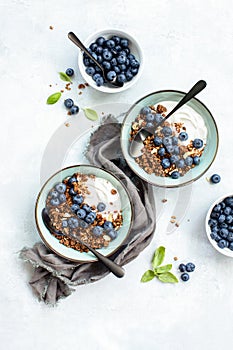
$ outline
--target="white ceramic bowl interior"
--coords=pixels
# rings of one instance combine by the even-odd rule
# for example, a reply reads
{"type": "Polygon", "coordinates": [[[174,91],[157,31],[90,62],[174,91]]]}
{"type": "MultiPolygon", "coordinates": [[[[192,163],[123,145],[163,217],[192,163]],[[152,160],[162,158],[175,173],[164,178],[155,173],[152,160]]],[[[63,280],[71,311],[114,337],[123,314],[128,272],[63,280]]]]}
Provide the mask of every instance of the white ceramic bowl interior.
{"type": "Polygon", "coordinates": [[[123,184],[114,175],[109,172],[97,167],[89,165],[78,165],[76,166],[72,166],[61,170],[49,178],[42,188],[38,196],[36,204],[35,213],[36,222],[39,233],[46,246],[59,255],[72,261],[81,262],[88,262],[97,260],[95,256],[90,252],[86,253],[82,253],[78,251],[60,244],[58,240],[52,235],[50,233],[44,224],[41,215],[42,211],[45,206],[46,199],[49,192],[56,183],[60,182],[65,178],[72,175],[77,172],[84,174],[94,174],[96,177],[103,178],[110,182],[118,191],[122,205],[123,224],[119,231],[116,239],[110,242],[109,246],[97,250],[106,256],[111,254],[121,246],[128,235],[132,224],[132,219],[133,213],[131,201],[128,192],[123,184]]]}
{"type": "Polygon", "coordinates": [[[224,248],[222,249],[218,247],[217,242],[210,237],[211,231],[210,227],[208,224],[209,218],[210,220],[210,215],[215,205],[219,204],[221,202],[226,198],[228,197],[232,197],[233,195],[232,193],[229,193],[217,199],[211,206],[207,213],[205,223],[206,233],[209,240],[212,246],[220,253],[226,256],[231,257],[233,258],[233,251],[232,251],[228,248],[224,248]]]}
{"type": "Polygon", "coordinates": [[[218,149],[218,130],[214,119],[211,113],[203,103],[194,97],[187,105],[192,108],[201,115],[206,125],[208,134],[207,137],[207,142],[199,165],[193,168],[183,176],[176,180],[169,177],[160,177],[153,174],[149,174],[139,167],[133,158],[129,155],[129,137],[132,123],[143,107],[157,104],[163,101],[172,101],[179,102],[184,95],[183,92],[172,90],[165,90],[152,93],[142,98],[133,105],[127,113],[122,126],[121,135],[121,145],[124,156],[128,164],[137,175],[149,183],[156,186],[169,188],[178,187],[191,183],[201,177],[208,169],[214,160],[218,149]]]}
{"type": "Polygon", "coordinates": [[[80,51],[79,54],[78,63],[80,71],[85,81],[91,86],[97,90],[102,92],[109,93],[116,93],[124,91],[133,86],[138,80],[142,74],[144,62],[142,49],[138,42],[137,42],[133,36],[121,30],[113,29],[106,29],[101,31],[96,32],[91,35],[84,41],[84,45],[88,48],[98,37],[102,36],[108,39],[114,35],[120,36],[125,38],[129,40],[129,47],[131,52],[136,58],[140,62],[140,66],[137,74],[131,81],[124,83],[123,87],[118,88],[110,85],[98,87],[93,80],[91,76],[88,75],[85,71],[86,68],[83,63],[83,52],[80,51]]]}

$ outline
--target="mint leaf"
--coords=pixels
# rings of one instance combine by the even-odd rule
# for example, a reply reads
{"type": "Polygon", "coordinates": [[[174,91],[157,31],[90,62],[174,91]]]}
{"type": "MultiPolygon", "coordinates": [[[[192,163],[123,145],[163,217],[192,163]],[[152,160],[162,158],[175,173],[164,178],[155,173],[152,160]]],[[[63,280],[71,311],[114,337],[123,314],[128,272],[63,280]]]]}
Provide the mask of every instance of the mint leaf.
{"type": "Polygon", "coordinates": [[[63,72],[59,72],[59,77],[60,75],[61,80],[65,81],[72,82],[70,78],[67,74],[63,72]]]}
{"type": "Polygon", "coordinates": [[[47,104],[54,104],[59,100],[61,96],[61,92],[57,92],[51,95],[47,98],[47,104]]]}
{"type": "Polygon", "coordinates": [[[170,271],[172,268],[172,264],[168,264],[160,267],[155,268],[154,272],[160,274],[160,273],[164,273],[170,271]]]}
{"type": "Polygon", "coordinates": [[[165,255],[165,247],[161,246],[158,248],[157,248],[154,254],[152,261],[152,266],[154,270],[157,266],[161,265],[164,259],[165,255]]]}
{"type": "Polygon", "coordinates": [[[86,117],[91,120],[94,121],[98,119],[98,115],[96,111],[89,108],[84,108],[83,110],[86,117]]]}
{"type": "Polygon", "coordinates": [[[174,275],[170,272],[167,272],[157,275],[157,277],[161,282],[166,283],[178,283],[178,280],[175,275],[174,275]]]}
{"type": "Polygon", "coordinates": [[[142,275],[141,280],[141,282],[147,282],[153,279],[155,276],[154,272],[152,270],[148,270],[142,275]]]}

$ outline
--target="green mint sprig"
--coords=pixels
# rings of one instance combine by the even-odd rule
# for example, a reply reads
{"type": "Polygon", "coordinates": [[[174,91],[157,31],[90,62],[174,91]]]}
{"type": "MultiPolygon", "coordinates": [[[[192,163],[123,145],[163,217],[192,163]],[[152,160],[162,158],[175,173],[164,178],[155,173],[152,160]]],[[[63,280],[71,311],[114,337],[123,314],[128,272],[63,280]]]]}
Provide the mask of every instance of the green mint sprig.
{"type": "Polygon", "coordinates": [[[175,275],[173,275],[170,271],[172,268],[172,264],[168,264],[163,266],[159,266],[163,263],[165,256],[165,248],[166,247],[160,246],[154,253],[152,260],[152,266],[153,270],[148,270],[143,274],[141,278],[141,282],[147,282],[155,278],[155,277],[159,279],[161,282],[166,283],[178,283],[178,280],[175,275]]]}
{"type": "Polygon", "coordinates": [[[61,96],[61,92],[57,92],[51,95],[47,98],[47,104],[54,104],[59,100],[61,96]]]}
{"type": "Polygon", "coordinates": [[[60,79],[64,81],[66,81],[72,83],[72,81],[69,76],[65,73],[63,72],[59,72],[60,79]]]}

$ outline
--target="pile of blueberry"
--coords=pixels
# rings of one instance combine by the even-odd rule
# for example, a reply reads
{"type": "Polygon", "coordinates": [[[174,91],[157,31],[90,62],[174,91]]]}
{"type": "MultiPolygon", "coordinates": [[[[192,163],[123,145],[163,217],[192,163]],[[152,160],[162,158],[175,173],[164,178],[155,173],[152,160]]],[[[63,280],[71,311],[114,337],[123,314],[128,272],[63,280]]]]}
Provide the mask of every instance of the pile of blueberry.
{"type": "MultiPolygon", "coordinates": [[[[91,43],[88,50],[91,54],[98,62],[104,69],[107,73],[107,78],[110,82],[116,79],[119,83],[123,83],[131,81],[133,77],[137,75],[139,68],[140,64],[133,54],[130,53],[129,43],[128,39],[114,35],[110,38],[106,39],[102,37],[97,38],[95,42],[91,43]]],[[[92,77],[95,82],[97,86],[102,86],[105,82],[102,73],[101,69],[84,53],[83,58],[83,62],[86,67],[86,73],[92,77]]]]}
{"type": "Polygon", "coordinates": [[[186,265],[182,263],[179,265],[179,269],[181,273],[182,272],[181,276],[181,280],[185,282],[189,280],[190,276],[189,277],[189,273],[194,271],[195,269],[195,265],[192,263],[190,262],[186,264],[186,265]]]}
{"type": "Polygon", "coordinates": [[[210,226],[211,232],[210,237],[215,240],[219,248],[223,249],[224,248],[228,248],[233,251],[233,197],[226,197],[223,201],[215,205],[210,215],[210,220],[209,218],[208,225],[210,226]]]}
{"type": "MultiPolygon", "coordinates": [[[[174,163],[178,169],[182,169],[186,166],[199,165],[200,161],[200,156],[188,156],[184,159],[180,154],[180,145],[182,145],[182,142],[188,140],[188,136],[187,132],[180,132],[178,136],[173,136],[173,132],[172,128],[168,126],[164,126],[161,131],[163,137],[155,135],[153,142],[156,147],[160,147],[156,153],[161,157],[161,164],[164,169],[169,168],[174,163]]],[[[146,127],[152,129],[156,127],[156,124],[160,123],[163,119],[163,115],[156,113],[151,113],[151,109],[148,107],[144,107],[140,113],[145,116],[146,122],[146,127]]],[[[194,148],[199,149],[203,147],[203,142],[200,138],[195,138],[192,143],[194,148]]],[[[180,171],[173,171],[171,174],[171,178],[176,179],[180,178],[180,171]]]]}

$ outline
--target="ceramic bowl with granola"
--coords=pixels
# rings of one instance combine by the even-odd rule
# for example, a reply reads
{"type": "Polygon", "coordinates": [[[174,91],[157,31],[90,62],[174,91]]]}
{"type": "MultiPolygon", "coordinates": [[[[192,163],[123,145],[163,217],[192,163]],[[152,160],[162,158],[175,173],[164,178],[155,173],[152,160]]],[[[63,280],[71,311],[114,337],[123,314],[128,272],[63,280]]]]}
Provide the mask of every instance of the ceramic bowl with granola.
{"type": "Polygon", "coordinates": [[[89,165],[79,165],[63,169],[52,176],[45,184],[39,193],[36,205],[36,222],[39,233],[45,244],[56,253],[70,260],[88,262],[97,260],[92,253],[75,239],[76,236],[93,248],[98,249],[103,255],[107,256],[113,253],[122,245],[130,230],[132,222],[132,207],[130,198],[127,190],[123,184],[111,173],[100,168],[89,165]],[[63,236],[55,234],[51,234],[44,225],[41,215],[43,208],[45,208],[55,229],[63,233],[63,236]]]}
{"type": "Polygon", "coordinates": [[[131,107],[126,116],[123,123],[121,137],[122,150],[126,160],[134,172],[149,183],[162,187],[178,187],[195,181],[205,173],[212,163],[216,155],[218,147],[218,130],[214,119],[211,113],[203,103],[195,98],[182,107],[160,126],[156,126],[175,106],[183,97],[185,93],[177,91],[168,90],[153,93],[142,98],[131,107]],[[135,136],[141,128],[147,128],[154,133],[147,137],[142,145],[141,155],[133,159],[129,153],[129,147],[135,136]]]}

